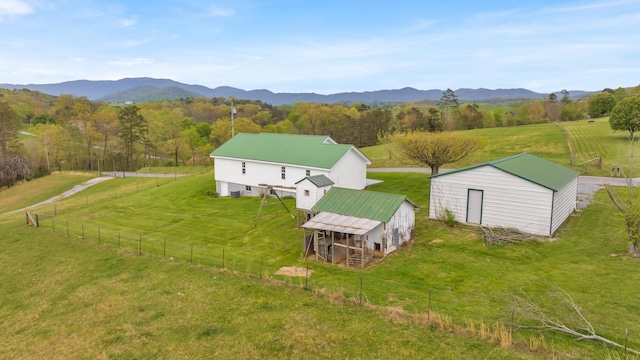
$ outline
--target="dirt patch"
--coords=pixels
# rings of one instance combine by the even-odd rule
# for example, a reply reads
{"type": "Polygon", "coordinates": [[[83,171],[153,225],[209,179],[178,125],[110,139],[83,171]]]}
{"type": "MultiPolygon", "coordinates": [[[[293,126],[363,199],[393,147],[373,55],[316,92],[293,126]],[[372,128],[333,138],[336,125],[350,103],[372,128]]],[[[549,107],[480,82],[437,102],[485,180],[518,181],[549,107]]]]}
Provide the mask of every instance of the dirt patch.
{"type": "Polygon", "coordinates": [[[284,266],[274,272],[274,274],[295,277],[306,277],[308,273],[309,277],[314,271],[310,269],[308,271],[306,268],[302,267],[284,266]]]}
{"type": "Polygon", "coordinates": [[[431,244],[437,243],[441,243],[444,241],[440,239],[435,239],[429,242],[431,244]]]}

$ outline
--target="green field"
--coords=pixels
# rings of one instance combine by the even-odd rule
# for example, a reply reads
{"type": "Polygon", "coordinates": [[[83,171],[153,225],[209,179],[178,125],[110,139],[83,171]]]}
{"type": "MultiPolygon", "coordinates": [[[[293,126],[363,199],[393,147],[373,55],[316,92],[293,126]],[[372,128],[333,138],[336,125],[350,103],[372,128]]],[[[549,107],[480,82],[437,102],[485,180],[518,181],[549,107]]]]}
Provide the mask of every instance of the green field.
{"type": "MultiPolygon", "coordinates": [[[[369,173],[369,177],[385,180],[370,189],[405,194],[419,205],[415,242],[365,270],[332,266],[302,259],[302,232],[286,210],[279,205],[265,207],[254,229],[259,198],[213,198],[203,195],[214,188],[211,174],[164,179],[120,178],[101,183],[73,197],[33,210],[44,215],[58,211],[56,218],[43,217],[40,229],[25,226],[24,213],[0,215],[0,267],[10,277],[0,285],[0,330],[3,334],[0,358],[40,357],[52,348],[58,358],[158,358],[199,358],[217,355],[223,358],[541,358],[623,358],[620,351],[595,342],[579,341],[558,333],[517,330],[511,347],[503,348],[479,329],[479,324],[511,326],[512,295],[524,291],[551,313],[577,325],[574,315],[550,296],[555,284],[570,293],[599,333],[622,344],[625,330],[629,329],[629,347],[640,349],[640,315],[637,311],[637,261],[626,258],[626,240],[617,216],[602,193],[588,209],[571,217],[554,240],[502,247],[485,247],[476,229],[459,226],[453,229],[427,219],[428,180],[423,174],[369,173]],[[308,266],[314,272],[308,281],[273,274],[281,266],[308,266]],[[440,320],[427,325],[425,319],[429,302],[440,320]]],[[[35,202],[87,178],[65,174],[43,178],[0,192],[0,203],[6,211],[23,207],[25,202],[35,202]]],[[[288,208],[295,208],[293,200],[285,200],[288,208]]]]}
{"type": "MultiPolygon", "coordinates": [[[[558,124],[544,124],[471,130],[461,132],[476,136],[482,139],[486,145],[482,150],[456,163],[448,164],[443,167],[457,168],[513,155],[523,152],[528,152],[541,157],[575,169],[586,175],[606,176],[610,174],[612,164],[620,165],[625,169],[625,173],[629,174],[629,155],[630,145],[627,132],[615,131],[610,129],[608,118],[599,118],[558,124]],[[573,164],[569,147],[562,126],[568,132],[574,151],[573,164]],[[602,157],[602,168],[597,167],[591,160],[598,157],[602,157]]],[[[372,167],[415,167],[416,165],[407,161],[390,145],[381,145],[361,149],[373,162],[372,167]],[[387,149],[391,148],[391,158],[387,149]]],[[[636,157],[639,153],[636,148],[636,157]]]]}

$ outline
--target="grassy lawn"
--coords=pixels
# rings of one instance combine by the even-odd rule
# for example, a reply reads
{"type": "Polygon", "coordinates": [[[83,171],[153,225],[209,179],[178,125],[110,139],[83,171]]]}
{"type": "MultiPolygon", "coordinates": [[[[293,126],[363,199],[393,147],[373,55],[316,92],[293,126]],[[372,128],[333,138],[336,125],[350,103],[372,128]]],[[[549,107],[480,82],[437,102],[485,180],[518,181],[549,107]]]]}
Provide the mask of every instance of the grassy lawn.
{"type": "MultiPolygon", "coordinates": [[[[419,205],[415,242],[364,271],[308,261],[312,274],[308,285],[320,299],[295,289],[305,282],[272,274],[282,265],[307,266],[302,256],[302,232],[286,210],[279,205],[265,207],[254,229],[259,198],[210,198],[203,194],[214,189],[211,174],[164,179],[122,178],[97,185],[57,204],[58,217],[45,219],[40,230],[23,226],[23,214],[0,215],[0,228],[4,234],[0,254],[3,273],[17,274],[16,280],[3,284],[1,304],[12,304],[21,297],[27,305],[4,305],[0,314],[5,332],[12,334],[0,348],[24,358],[18,350],[30,338],[43,348],[63,337],[70,340],[84,328],[77,319],[86,319],[90,331],[75,339],[76,350],[95,338],[112,339],[94,349],[95,354],[109,354],[113,357],[152,357],[173,348],[183,357],[193,357],[202,341],[204,350],[225,357],[296,357],[381,358],[396,352],[400,358],[419,357],[423,353],[432,358],[513,358],[515,354],[468,334],[469,323],[510,324],[513,295],[524,291],[552,314],[574,322],[576,318],[550,295],[556,284],[571,294],[600,334],[622,343],[625,329],[630,329],[629,347],[640,349],[640,314],[636,310],[638,261],[626,258],[626,241],[616,213],[602,194],[586,210],[571,217],[554,239],[505,247],[486,247],[475,229],[462,226],[451,228],[427,219],[428,181],[424,174],[370,173],[368,177],[385,180],[370,189],[405,194],[419,205]],[[361,309],[342,304],[334,311],[328,299],[359,299],[361,283],[363,302],[382,309],[403,309],[413,314],[426,314],[430,298],[433,311],[450,320],[454,335],[418,333],[416,325],[372,321],[371,328],[341,314],[336,318],[325,313],[361,313],[361,309]],[[283,288],[255,280],[261,276],[289,284],[283,288]],[[41,332],[28,325],[45,319],[50,322],[41,332]],[[196,299],[189,307],[173,303],[190,299],[193,292],[196,299]],[[244,274],[234,278],[220,270],[224,268],[244,274]],[[347,346],[353,333],[360,334],[353,347],[347,346]],[[308,352],[327,345],[331,352],[308,352]],[[230,305],[232,310],[220,310],[217,303],[230,305]],[[63,323],[64,331],[55,330],[56,323],[63,323]],[[389,352],[389,342],[400,348],[389,352]],[[111,345],[122,353],[109,353],[111,345]],[[336,353],[332,339],[342,349],[336,353]],[[187,297],[176,297],[177,292],[186,293],[187,297]],[[314,334],[326,334],[321,341],[314,334]],[[431,341],[429,336],[444,337],[431,341]],[[391,329],[397,325],[405,330],[391,329]]],[[[519,356],[526,358],[619,358],[619,353],[594,342],[578,342],[564,335],[520,330],[514,334],[519,356]]],[[[35,211],[50,213],[52,204],[35,211]]],[[[295,208],[294,200],[286,200],[287,208],[295,208]]],[[[81,351],[71,350],[65,357],[73,357],[81,351]]],[[[42,192],[54,192],[42,184],[42,192]]],[[[373,316],[366,310],[362,318],[373,316]]]]}
{"type": "Polygon", "coordinates": [[[586,167],[589,174],[603,175],[606,176],[610,175],[611,165],[614,164],[622,166],[625,172],[629,174],[629,153],[630,145],[628,136],[628,132],[616,131],[611,130],[609,125],[608,118],[597,118],[599,119],[584,120],[562,123],[565,127],[570,135],[573,146],[578,157],[575,161],[576,164],[583,163],[597,156],[601,156],[603,160],[603,169],[597,169],[589,163],[585,163],[580,167],[586,167]]]}
{"type": "MultiPolygon", "coordinates": [[[[564,134],[559,126],[555,124],[538,124],[533,125],[470,130],[461,132],[479,137],[484,141],[485,147],[480,151],[458,162],[446,165],[443,167],[457,168],[518,154],[524,152],[528,152],[563,165],[568,165],[570,161],[569,150],[564,134]]],[[[361,149],[372,161],[372,167],[416,167],[401,156],[391,145],[379,145],[361,149]],[[391,148],[391,159],[389,153],[389,148],[391,148]]]]}
{"type": "MultiPolygon", "coordinates": [[[[629,141],[627,132],[610,130],[608,118],[599,118],[558,124],[542,124],[522,126],[482,129],[463,131],[483,139],[486,145],[482,150],[458,162],[445,165],[444,167],[457,168],[501,158],[524,152],[528,152],[533,154],[579,171],[584,175],[601,176],[609,176],[612,164],[620,165],[628,175],[629,171],[629,141]],[[562,127],[567,131],[576,155],[572,165],[569,148],[562,127]],[[595,163],[588,161],[597,157],[602,157],[602,168],[596,167],[595,163]]],[[[361,149],[373,162],[372,167],[417,167],[405,159],[390,145],[379,145],[361,149]]]]}

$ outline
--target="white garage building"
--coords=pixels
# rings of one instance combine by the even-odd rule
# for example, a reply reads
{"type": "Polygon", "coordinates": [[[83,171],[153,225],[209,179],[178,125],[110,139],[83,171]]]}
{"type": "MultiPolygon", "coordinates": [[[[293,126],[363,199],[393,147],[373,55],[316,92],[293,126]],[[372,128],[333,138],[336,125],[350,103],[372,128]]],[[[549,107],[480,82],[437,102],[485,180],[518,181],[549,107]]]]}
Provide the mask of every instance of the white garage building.
{"type": "Polygon", "coordinates": [[[456,221],[492,227],[496,226],[517,228],[522,231],[543,236],[551,236],[575,209],[577,196],[578,172],[527,153],[479,164],[432,176],[430,188],[429,218],[440,219],[446,208],[455,215],[456,221]]]}

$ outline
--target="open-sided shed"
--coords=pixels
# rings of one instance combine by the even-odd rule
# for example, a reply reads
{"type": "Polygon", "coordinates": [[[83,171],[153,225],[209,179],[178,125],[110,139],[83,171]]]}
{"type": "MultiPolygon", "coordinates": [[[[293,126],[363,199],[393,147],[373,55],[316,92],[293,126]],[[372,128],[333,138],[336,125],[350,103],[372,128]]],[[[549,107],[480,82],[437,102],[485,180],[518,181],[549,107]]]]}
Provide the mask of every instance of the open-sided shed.
{"type": "Polygon", "coordinates": [[[551,236],[575,209],[577,196],[578,172],[528,153],[523,153],[518,155],[479,164],[432,176],[430,190],[429,218],[440,219],[447,210],[454,214],[457,221],[491,227],[496,226],[516,228],[522,231],[538,235],[551,236]]]}
{"type": "Polygon", "coordinates": [[[383,257],[396,250],[404,243],[412,239],[415,223],[415,211],[419,208],[405,196],[401,195],[378,192],[332,187],[311,209],[318,214],[301,226],[305,229],[313,231],[313,235],[309,237],[305,236],[305,252],[314,251],[318,260],[322,260],[332,263],[338,263],[346,260],[347,266],[363,266],[376,255],[383,257]]]}

